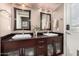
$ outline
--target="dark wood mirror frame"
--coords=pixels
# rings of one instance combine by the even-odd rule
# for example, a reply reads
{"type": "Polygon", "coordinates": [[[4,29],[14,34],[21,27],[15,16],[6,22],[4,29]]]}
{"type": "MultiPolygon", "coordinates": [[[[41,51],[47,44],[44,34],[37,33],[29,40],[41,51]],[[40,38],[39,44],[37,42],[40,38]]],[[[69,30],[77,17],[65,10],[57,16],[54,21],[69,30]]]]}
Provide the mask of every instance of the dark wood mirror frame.
{"type": "Polygon", "coordinates": [[[40,29],[43,30],[51,30],[51,14],[40,12],[40,29]],[[48,15],[49,17],[49,28],[46,29],[42,29],[42,21],[43,15],[48,15]]]}
{"type": "Polygon", "coordinates": [[[29,12],[29,18],[28,16],[29,21],[26,22],[29,22],[29,28],[27,29],[17,29],[16,26],[16,10],[21,10],[22,11],[22,9],[16,8],[14,8],[14,30],[31,30],[31,21],[30,23],[31,15],[31,10],[23,10],[24,11],[29,12]]]}

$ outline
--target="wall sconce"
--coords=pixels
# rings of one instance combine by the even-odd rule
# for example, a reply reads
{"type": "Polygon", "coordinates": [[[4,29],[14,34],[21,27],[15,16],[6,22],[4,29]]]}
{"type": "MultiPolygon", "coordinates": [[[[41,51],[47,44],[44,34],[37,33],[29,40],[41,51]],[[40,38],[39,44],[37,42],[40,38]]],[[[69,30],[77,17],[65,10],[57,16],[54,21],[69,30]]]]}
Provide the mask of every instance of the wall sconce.
{"type": "Polygon", "coordinates": [[[20,5],[22,9],[26,9],[27,8],[28,9],[33,7],[29,4],[27,3],[21,3],[20,5]]]}
{"type": "Polygon", "coordinates": [[[50,13],[51,11],[47,9],[39,8],[38,10],[39,12],[50,13]]]}
{"type": "Polygon", "coordinates": [[[25,4],[20,5],[23,7],[25,7],[25,4]]]}
{"type": "Polygon", "coordinates": [[[11,17],[10,13],[6,10],[2,9],[0,9],[0,13],[2,13],[4,15],[8,15],[8,17],[11,17]]]}
{"type": "Polygon", "coordinates": [[[39,8],[38,11],[41,12],[42,12],[42,8],[39,8]]]}
{"type": "Polygon", "coordinates": [[[21,8],[24,9],[25,9],[26,5],[25,7],[25,4],[21,4],[21,8]]]}

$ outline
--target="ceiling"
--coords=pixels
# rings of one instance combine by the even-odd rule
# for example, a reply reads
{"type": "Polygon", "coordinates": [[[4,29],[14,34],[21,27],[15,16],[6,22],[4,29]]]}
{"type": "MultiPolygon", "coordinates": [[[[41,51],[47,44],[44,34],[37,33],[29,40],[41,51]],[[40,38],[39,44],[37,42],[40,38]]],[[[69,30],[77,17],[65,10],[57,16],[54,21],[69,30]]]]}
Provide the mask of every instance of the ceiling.
{"type": "Polygon", "coordinates": [[[54,10],[58,8],[62,5],[64,4],[62,3],[12,3],[18,6],[25,5],[25,7],[31,8],[35,8],[39,9],[40,8],[50,10],[54,11],[54,10]]]}
{"type": "Polygon", "coordinates": [[[39,3],[36,5],[37,4],[32,5],[37,7],[38,8],[47,9],[51,10],[49,9],[54,10],[60,6],[62,4],[56,3],[39,3]]]}

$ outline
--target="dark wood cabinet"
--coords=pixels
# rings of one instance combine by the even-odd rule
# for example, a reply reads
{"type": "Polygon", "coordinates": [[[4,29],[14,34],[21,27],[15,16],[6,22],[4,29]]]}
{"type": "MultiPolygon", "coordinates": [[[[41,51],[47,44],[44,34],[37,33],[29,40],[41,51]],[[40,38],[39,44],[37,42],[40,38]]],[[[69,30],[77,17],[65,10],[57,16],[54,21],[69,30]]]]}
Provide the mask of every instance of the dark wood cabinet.
{"type": "Polygon", "coordinates": [[[1,51],[2,55],[5,55],[6,52],[9,56],[11,52],[12,53],[14,54],[12,55],[16,54],[14,55],[25,56],[33,55],[36,56],[45,56],[49,55],[52,56],[56,56],[62,54],[63,54],[63,35],[57,35],[59,36],[52,37],[42,36],[34,38],[30,38],[25,40],[14,40],[10,39],[6,40],[2,40],[1,45],[1,51]]]}
{"type": "Polygon", "coordinates": [[[42,38],[44,39],[37,39],[36,42],[36,55],[41,56],[43,55],[44,56],[48,55],[47,54],[47,42],[46,38],[42,38]]]}

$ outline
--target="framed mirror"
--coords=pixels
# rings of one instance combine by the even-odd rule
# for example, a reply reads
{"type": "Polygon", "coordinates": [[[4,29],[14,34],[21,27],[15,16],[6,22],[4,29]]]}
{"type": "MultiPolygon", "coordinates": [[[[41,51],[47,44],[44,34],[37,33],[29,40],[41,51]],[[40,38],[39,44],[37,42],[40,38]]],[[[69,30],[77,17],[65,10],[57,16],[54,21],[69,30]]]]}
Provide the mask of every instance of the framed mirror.
{"type": "Polygon", "coordinates": [[[40,26],[41,30],[51,30],[51,14],[43,13],[41,11],[40,16],[40,26]]]}
{"type": "Polygon", "coordinates": [[[14,30],[31,30],[31,24],[30,20],[31,16],[31,11],[29,10],[24,10],[16,8],[14,8],[14,20],[15,18],[14,25],[14,30]]]}

